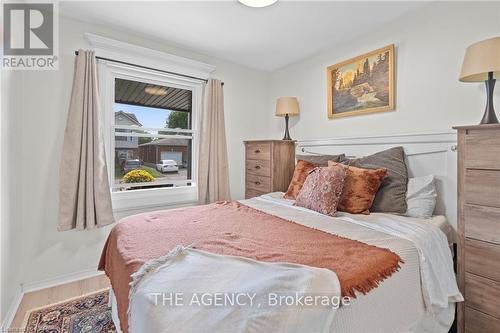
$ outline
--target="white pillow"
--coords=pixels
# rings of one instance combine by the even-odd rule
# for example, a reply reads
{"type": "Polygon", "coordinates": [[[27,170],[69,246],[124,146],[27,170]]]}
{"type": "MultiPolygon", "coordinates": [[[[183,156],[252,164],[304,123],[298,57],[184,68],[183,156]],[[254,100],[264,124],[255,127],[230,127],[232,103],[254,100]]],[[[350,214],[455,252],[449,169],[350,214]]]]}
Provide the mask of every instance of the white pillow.
{"type": "Polygon", "coordinates": [[[434,175],[429,175],[429,176],[410,178],[408,182],[406,198],[407,202],[407,209],[406,216],[420,218],[428,218],[432,217],[436,204],[436,200],[437,194],[434,179],[434,175]]]}

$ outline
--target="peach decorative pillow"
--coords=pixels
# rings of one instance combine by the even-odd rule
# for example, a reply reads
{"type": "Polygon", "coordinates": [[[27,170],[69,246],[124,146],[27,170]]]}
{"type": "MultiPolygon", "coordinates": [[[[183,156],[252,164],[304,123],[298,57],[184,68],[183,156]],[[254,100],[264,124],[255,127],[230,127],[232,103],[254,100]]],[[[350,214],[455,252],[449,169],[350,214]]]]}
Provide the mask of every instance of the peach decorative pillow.
{"type": "Polygon", "coordinates": [[[296,164],[293,176],[288,188],[287,192],[284,194],[284,198],[291,199],[295,199],[297,195],[301,189],[306,179],[309,174],[316,166],[315,164],[302,160],[298,160],[297,164],[296,164]]]}
{"type": "Polygon", "coordinates": [[[296,198],[294,205],[310,209],[326,215],[332,216],[336,213],[342,191],[344,184],[344,180],[346,176],[346,167],[339,165],[332,167],[319,167],[312,170],[308,176],[296,198]]]}
{"type": "MultiPolygon", "coordinates": [[[[372,205],[378,190],[383,181],[383,180],[387,173],[387,169],[366,169],[349,166],[347,170],[347,174],[345,178],[343,191],[340,200],[338,207],[338,210],[354,214],[369,214],[372,205]]],[[[329,166],[337,166],[341,164],[335,162],[329,161],[329,166]]]]}

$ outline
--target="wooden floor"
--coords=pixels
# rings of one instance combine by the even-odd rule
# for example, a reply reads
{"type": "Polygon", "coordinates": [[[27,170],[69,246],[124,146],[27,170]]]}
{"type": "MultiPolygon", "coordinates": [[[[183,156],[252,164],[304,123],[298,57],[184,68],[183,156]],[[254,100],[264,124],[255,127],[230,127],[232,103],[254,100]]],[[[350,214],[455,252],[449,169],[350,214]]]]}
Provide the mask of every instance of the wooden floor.
{"type": "Polygon", "coordinates": [[[98,276],[70,283],[26,293],[23,297],[10,328],[13,329],[22,329],[23,321],[27,312],[31,310],[51,304],[56,303],[79,296],[91,293],[95,291],[101,290],[110,286],[108,278],[104,274],[98,276]]]}

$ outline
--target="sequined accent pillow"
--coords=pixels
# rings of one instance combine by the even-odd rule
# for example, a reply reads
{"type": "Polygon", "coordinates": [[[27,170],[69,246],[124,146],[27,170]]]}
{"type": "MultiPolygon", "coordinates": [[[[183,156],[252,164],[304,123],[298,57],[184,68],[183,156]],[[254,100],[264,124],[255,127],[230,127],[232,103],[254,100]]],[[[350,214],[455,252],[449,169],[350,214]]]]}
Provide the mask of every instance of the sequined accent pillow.
{"type": "MultiPolygon", "coordinates": [[[[347,172],[344,183],[344,187],[337,210],[355,214],[369,214],[376,195],[387,173],[387,169],[382,168],[376,169],[366,169],[349,166],[347,172]]],[[[339,166],[339,163],[329,162],[329,166],[339,166]]]]}
{"type": "Polygon", "coordinates": [[[325,215],[333,216],[336,212],[344,184],[344,179],[346,176],[346,167],[339,165],[335,166],[323,167],[316,168],[311,171],[308,176],[296,198],[294,205],[310,209],[325,215]]]}
{"type": "Polygon", "coordinates": [[[293,176],[288,188],[287,192],[284,194],[284,198],[291,199],[295,199],[297,195],[301,189],[306,179],[309,174],[316,166],[315,164],[302,160],[298,160],[297,164],[296,164],[293,176]]]}

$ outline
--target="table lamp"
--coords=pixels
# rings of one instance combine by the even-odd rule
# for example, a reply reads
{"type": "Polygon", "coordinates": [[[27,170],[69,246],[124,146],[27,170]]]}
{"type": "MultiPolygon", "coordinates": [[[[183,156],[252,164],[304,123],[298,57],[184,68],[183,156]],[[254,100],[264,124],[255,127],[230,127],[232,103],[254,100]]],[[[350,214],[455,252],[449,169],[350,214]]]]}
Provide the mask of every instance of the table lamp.
{"type": "Polygon", "coordinates": [[[285,116],[285,123],[286,127],[285,130],[285,134],[282,140],[292,140],[289,134],[289,130],[288,126],[289,116],[295,116],[299,114],[299,108],[298,101],[296,97],[282,97],[277,99],[276,106],[276,116],[285,116]]]}
{"type": "Polygon", "coordinates": [[[496,78],[500,78],[500,37],[496,37],[490,39],[484,40],[471,45],[467,48],[465,55],[459,80],[462,82],[480,82],[484,81],[486,85],[487,99],[485,112],[480,124],[493,124],[498,123],[493,104],[493,94],[496,78]]]}

